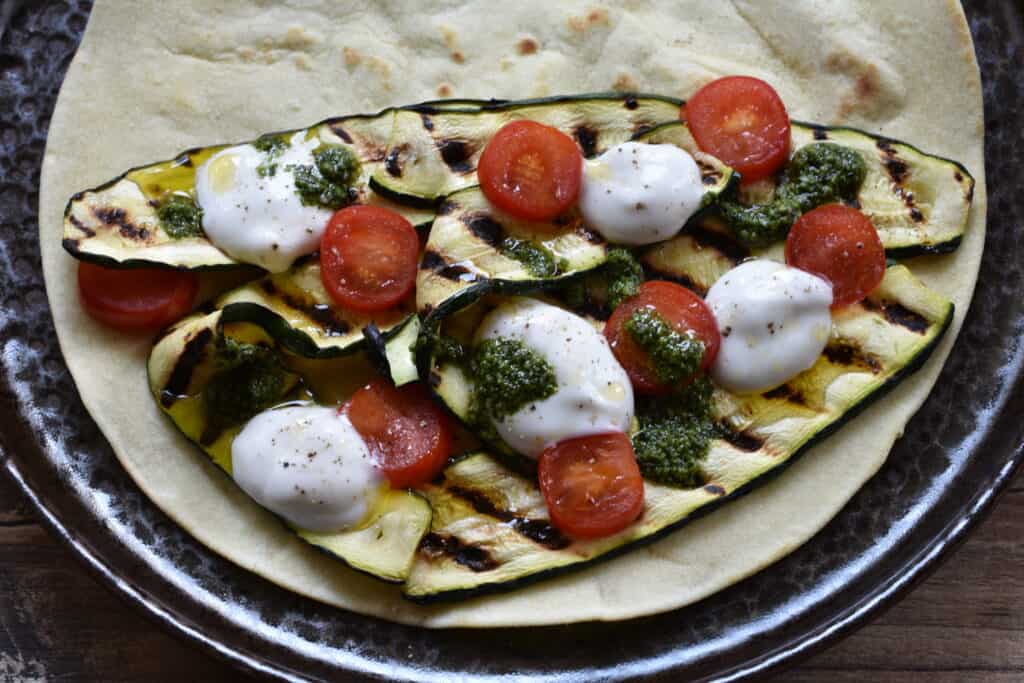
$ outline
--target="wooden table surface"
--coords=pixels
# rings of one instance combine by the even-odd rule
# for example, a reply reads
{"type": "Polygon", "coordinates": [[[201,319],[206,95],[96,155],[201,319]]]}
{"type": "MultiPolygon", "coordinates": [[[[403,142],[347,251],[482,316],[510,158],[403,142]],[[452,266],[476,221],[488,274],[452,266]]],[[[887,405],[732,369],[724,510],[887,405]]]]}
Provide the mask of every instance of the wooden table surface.
{"type": "MultiPolygon", "coordinates": [[[[1020,474],[981,527],[926,583],[875,621],[831,649],[776,679],[784,681],[926,681],[930,683],[1024,681],[1024,526],[1024,473],[1020,474]]],[[[35,520],[18,490],[0,473],[0,681],[177,681],[240,680],[238,673],[163,632],[88,575],[68,550],[59,545],[35,520]]]]}

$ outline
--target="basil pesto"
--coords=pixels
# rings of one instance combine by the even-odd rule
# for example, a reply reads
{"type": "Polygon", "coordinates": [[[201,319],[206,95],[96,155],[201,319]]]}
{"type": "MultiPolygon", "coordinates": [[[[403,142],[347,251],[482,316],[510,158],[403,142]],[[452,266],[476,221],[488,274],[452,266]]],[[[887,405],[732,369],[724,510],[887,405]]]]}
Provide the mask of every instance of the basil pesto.
{"type": "Polygon", "coordinates": [[[545,359],[520,341],[504,338],[486,339],[476,347],[470,360],[470,372],[474,382],[473,403],[470,414],[473,422],[479,425],[486,426],[516,412],[529,403],[542,400],[554,394],[557,389],[557,381],[554,369],[545,359]]]}
{"type": "Polygon", "coordinates": [[[501,244],[500,251],[506,256],[522,263],[528,272],[537,277],[546,278],[555,277],[559,272],[562,266],[551,251],[530,241],[508,237],[501,244]]]}
{"type": "Polygon", "coordinates": [[[276,175],[279,165],[275,160],[279,158],[291,145],[284,136],[270,134],[262,136],[252,143],[257,150],[266,153],[266,160],[256,168],[257,172],[261,177],[272,177],[276,175]]]}
{"type": "Polygon", "coordinates": [[[648,308],[642,308],[635,311],[624,324],[624,329],[642,349],[648,353],[660,383],[673,385],[694,377],[700,368],[705,349],[704,343],[691,333],[684,334],[677,331],[657,312],[648,308]]]}
{"type": "Polygon", "coordinates": [[[287,167],[294,175],[296,189],[304,205],[316,205],[331,209],[340,209],[354,202],[357,198],[357,192],[353,186],[360,173],[360,162],[349,149],[340,145],[324,145],[313,152],[314,163],[309,165],[296,165],[287,167]]]}
{"type": "Polygon", "coordinates": [[[266,346],[244,343],[222,336],[217,343],[215,361],[217,371],[208,383],[204,392],[204,406],[209,432],[215,437],[226,428],[241,424],[261,411],[271,407],[282,399],[289,388],[287,374],[275,352],[266,346]]]}
{"type": "Polygon", "coordinates": [[[695,487],[704,484],[703,463],[712,441],[719,434],[711,413],[712,384],[706,377],[701,377],[672,397],[642,398],[637,401],[637,414],[639,429],[632,438],[635,455],[644,478],[663,484],[685,487],[695,487]]]}
{"type": "Polygon", "coordinates": [[[175,239],[181,239],[191,237],[199,237],[203,235],[202,221],[203,211],[189,196],[178,194],[172,194],[157,208],[157,215],[160,226],[169,236],[175,239]]]}
{"type": "Polygon", "coordinates": [[[853,199],[857,195],[866,175],[866,163],[862,155],[853,149],[830,143],[817,143],[800,148],[788,163],[773,200],[768,203],[750,206],[741,203],[734,197],[721,199],[718,210],[741,242],[752,247],[762,247],[785,238],[794,222],[805,212],[829,202],[853,199]]]}
{"type": "Polygon", "coordinates": [[[643,269],[632,253],[621,247],[609,249],[604,269],[608,284],[608,305],[612,310],[620,304],[625,299],[635,295],[644,281],[643,269]]]}

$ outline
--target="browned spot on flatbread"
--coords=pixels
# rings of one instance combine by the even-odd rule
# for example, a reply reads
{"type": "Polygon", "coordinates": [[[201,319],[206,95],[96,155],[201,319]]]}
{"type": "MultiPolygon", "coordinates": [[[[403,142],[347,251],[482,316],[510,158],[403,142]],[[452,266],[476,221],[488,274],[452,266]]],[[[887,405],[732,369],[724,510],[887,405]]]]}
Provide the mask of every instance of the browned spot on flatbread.
{"type": "Polygon", "coordinates": [[[453,92],[452,86],[447,83],[440,83],[438,86],[436,91],[439,97],[450,97],[453,92]]]}
{"type": "Polygon", "coordinates": [[[465,57],[462,52],[458,50],[454,50],[451,54],[451,58],[455,63],[460,64],[464,63],[465,57]]]}
{"type": "Polygon", "coordinates": [[[567,21],[569,29],[577,33],[584,33],[590,29],[598,25],[609,26],[610,22],[607,10],[603,8],[595,8],[590,10],[584,16],[570,16],[567,21]]]}
{"type": "Polygon", "coordinates": [[[354,48],[348,47],[343,47],[343,55],[346,66],[351,67],[358,66],[362,61],[362,54],[354,48]]]}
{"type": "Polygon", "coordinates": [[[875,118],[891,112],[900,105],[899,95],[884,86],[881,72],[878,65],[856,54],[840,49],[830,54],[823,63],[826,71],[842,74],[850,79],[850,85],[841,91],[837,111],[838,120],[845,119],[856,113],[875,118]]]}
{"type": "Polygon", "coordinates": [[[634,92],[639,89],[638,84],[634,78],[629,74],[623,72],[618,75],[612,86],[613,90],[621,92],[634,92]]]}
{"type": "Polygon", "coordinates": [[[530,37],[525,37],[518,42],[516,46],[516,50],[518,54],[523,56],[535,54],[539,50],[539,45],[537,41],[530,37]]]}

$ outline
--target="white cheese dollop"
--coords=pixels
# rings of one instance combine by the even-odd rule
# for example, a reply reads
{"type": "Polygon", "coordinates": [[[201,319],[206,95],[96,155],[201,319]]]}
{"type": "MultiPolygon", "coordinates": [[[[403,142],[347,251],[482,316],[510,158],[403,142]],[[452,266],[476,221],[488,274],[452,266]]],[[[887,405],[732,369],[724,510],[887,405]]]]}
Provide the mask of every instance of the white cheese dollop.
{"type": "Polygon", "coordinates": [[[294,175],[289,166],[314,164],[312,153],[320,143],[318,139],[305,140],[305,133],[299,132],[290,139],[290,147],[277,158],[269,159],[268,154],[248,144],[231,147],[218,152],[196,170],[196,199],[203,212],[202,226],[207,236],[217,247],[238,260],[260,266],[272,272],[281,272],[288,269],[297,257],[316,251],[332,211],[315,206],[304,206],[296,190],[294,175]],[[269,168],[276,164],[276,172],[260,174],[259,167],[269,168]]]}
{"type": "Polygon", "coordinates": [[[585,163],[579,204],[584,223],[614,244],[643,245],[665,240],[677,234],[687,221],[699,209],[704,190],[699,168],[691,155],[674,145],[627,142],[609,149],[596,159],[585,163]]]}
{"type": "Polygon", "coordinates": [[[367,445],[345,415],[340,415],[336,409],[309,404],[295,404],[265,411],[252,418],[235,438],[231,446],[232,474],[237,484],[257,502],[299,528],[322,533],[336,532],[353,527],[363,520],[382,489],[383,475],[375,466],[367,445]]]}
{"type": "Polygon", "coordinates": [[[536,459],[545,448],[567,439],[594,434],[628,431],[634,414],[634,397],[628,375],[615,358],[604,336],[583,318],[557,307],[533,299],[515,299],[498,306],[485,318],[477,332],[477,341],[500,337],[519,341],[545,359],[553,368],[557,382],[557,392],[545,399],[531,403],[494,424],[498,434],[515,451],[536,459]]]}
{"type": "Polygon", "coordinates": [[[721,348],[711,369],[712,378],[724,388],[739,393],[771,390],[813,365],[825,347],[831,331],[830,307],[833,298],[831,284],[816,276],[771,260],[755,259],[745,262],[727,272],[717,280],[707,293],[706,302],[715,314],[722,339],[721,348]]]}

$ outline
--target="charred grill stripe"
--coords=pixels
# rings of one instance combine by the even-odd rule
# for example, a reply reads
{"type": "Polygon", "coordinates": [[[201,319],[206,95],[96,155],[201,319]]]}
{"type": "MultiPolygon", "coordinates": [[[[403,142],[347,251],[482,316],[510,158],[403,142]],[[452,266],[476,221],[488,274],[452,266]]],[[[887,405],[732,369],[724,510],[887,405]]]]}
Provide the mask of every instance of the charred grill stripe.
{"type": "Polygon", "coordinates": [[[882,315],[889,323],[901,326],[917,334],[925,334],[931,325],[929,321],[923,316],[896,302],[884,301],[877,301],[870,299],[864,299],[861,304],[865,309],[882,315]]]}
{"type": "Polygon", "coordinates": [[[605,243],[605,239],[598,234],[590,230],[581,222],[580,222],[576,228],[576,232],[588,242],[592,244],[601,244],[605,243]]]}
{"type": "Polygon", "coordinates": [[[124,209],[120,208],[101,207],[93,209],[93,214],[98,220],[106,225],[110,226],[114,225],[118,226],[120,234],[129,239],[145,241],[149,236],[149,230],[145,228],[141,228],[133,224],[128,218],[124,209]]]}
{"type": "Polygon", "coordinates": [[[813,138],[816,140],[824,140],[828,139],[828,135],[826,130],[820,126],[812,126],[813,138]]]}
{"type": "Polygon", "coordinates": [[[445,200],[437,207],[436,212],[438,216],[450,214],[458,208],[458,203],[451,200],[445,200]]]}
{"type": "Polygon", "coordinates": [[[421,261],[421,268],[433,271],[436,271],[444,267],[446,263],[443,257],[434,250],[429,249],[424,251],[421,261]]]}
{"type": "Polygon", "coordinates": [[[579,125],[574,129],[573,134],[582,151],[584,157],[589,158],[595,155],[597,151],[597,132],[585,125],[579,125]]]}
{"type": "Polygon", "coordinates": [[[954,170],[954,177],[957,182],[960,183],[962,182],[964,178],[962,174],[959,170],[954,170]]]}
{"type": "Polygon", "coordinates": [[[747,431],[736,431],[724,423],[720,423],[720,431],[722,439],[737,449],[748,452],[755,452],[760,450],[764,446],[765,440],[747,431]]]}
{"type": "Polygon", "coordinates": [[[807,400],[800,390],[788,384],[783,384],[778,387],[762,394],[763,397],[769,399],[780,399],[803,406],[807,406],[807,400]]]}
{"type": "Polygon", "coordinates": [[[489,516],[508,523],[513,530],[530,540],[551,550],[558,550],[569,546],[572,542],[557,530],[546,520],[525,518],[499,508],[485,495],[481,492],[453,485],[448,487],[448,492],[467,501],[478,513],[489,516]]]}
{"type": "Polygon", "coordinates": [[[922,213],[915,207],[910,207],[910,216],[912,220],[916,223],[920,223],[924,221],[924,217],[922,213]]]}
{"type": "Polygon", "coordinates": [[[166,408],[170,408],[177,399],[186,396],[193,373],[205,356],[206,348],[213,338],[213,331],[206,327],[186,342],[160,395],[161,404],[166,408]]]}
{"type": "Polygon", "coordinates": [[[387,153],[385,159],[385,168],[388,174],[399,179],[402,175],[402,169],[400,161],[400,157],[403,151],[402,145],[391,149],[387,153]]]}
{"type": "Polygon", "coordinates": [[[627,95],[624,101],[624,106],[629,110],[634,110],[638,108],[638,103],[637,98],[633,95],[627,95]]]}
{"type": "Polygon", "coordinates": [[[431,117],[428,113],[424,112],[420,112],[420,116],[422,123],[424,127],[427,131],[434,131],[434,125],[433,121],[431,117]]]}
{"type": "Polygon", "coordinates": [[[470,160],[472,153],[472,149],[466,141],[455,139],[446,139],[437,142],[442,159],[452,172],[456,173],[465,174],[473,171],[474,167],[470,160]]]}
{"type": "Polygon", "coordinates": [[[750,251],[724,233],[712,231],[698,225],[689,231],[689,236],[696,242],[698,247],[714,249],[733,262],[734,264],[738,264],[750,256],[750,251]]]}
{"type": "Polygon", "coordinates": [[[69,215],[68,218],[69,222],[78,230],[83,233],[87,237],[94,237],[97,233],[87,226],[84,225],[78,218],[73,215],[69,215]]]}
{"type": "Polygon", "coordinates": [[[420,551],[432,559],[448,556],[457,563],[475,572],[480,572],[492,570],[498,567],[499,563],[484,549],[462,541],[453,535],[434,532],[429,532],[422,539],[420,545],[420,551]]]}
{"type": "Polygon", "coordinates": [[[686,273],[674,273],[661,270],[644,263],[643,267],[646,280],[664,280],[674,282],[683,286],[693,291],[703,297],[706,294],[707,288],[691,279],[686,273]]]}
{"type": "Polygon", "coordinates": [[[260,286],[266,295],[278,298],[287,306],[302,313],[311,320],[317,323],[326,336],[334,337],[343,336],[349,333],[352,328],[351,323],[337,316],[333,308],[328,304],[321,303],[305,300],[277,288],[271,279],[265,279],[260,286]]]}
{"type": "Polygon", "coordinates": [[[703,487],[705,491],[713,495],[717,495],[718,496],[723,495],[726,493],[725,489],[721,486],[714,484],[708,484],[703,487]]]}
{"type": "Polygon", "coordinates": [[[906,163],[890,154],[889,158],[883,161],[883,165],[893,182],[898,185],[902,185],[906,179],[909,169],[906,163]]]}
{"type": "Polygon", "coordinates": [[[486,214],[474,214],[463,218],[463,221],[472,234],[482,241],[494,248],[498,249],[505,239],[505,231],[502,225],[486,214]]]}
{"type": "Polygon", "coordinates": [[[874,357],[847,341],[836,341],[828,343],[823,352],[827,360],[833,364],[847,367],[854,366],[864,368],[875,374],[879,373],[882,369],[880,362],[874,357]]]}
{"type": "Polygon", "coordinates": [[[345,129],[338,123],[332,123],[328,125],[332,131],[347,144],[353,144],[353,139],[345,129]]]}

